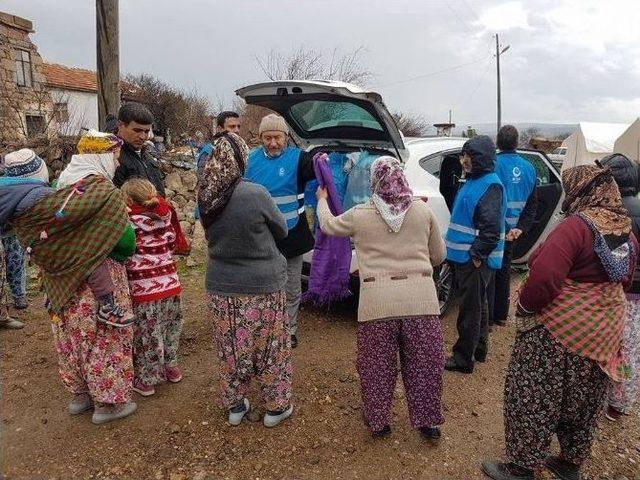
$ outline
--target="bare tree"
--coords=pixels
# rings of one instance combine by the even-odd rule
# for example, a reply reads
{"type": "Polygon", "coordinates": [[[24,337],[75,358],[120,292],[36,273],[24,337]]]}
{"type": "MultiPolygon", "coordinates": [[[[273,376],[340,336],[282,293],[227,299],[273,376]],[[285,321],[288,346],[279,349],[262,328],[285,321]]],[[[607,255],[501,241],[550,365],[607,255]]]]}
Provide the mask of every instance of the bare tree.
{"type": "Polygon", "coordinates": [[[426,135],[428,129],[430,125],[426,118],[419,114],[414,114],[403,112],[394,112],[392,115],[399,130],[407,137],[420,137],[426,135]]]}
{"type": "Polygon", "coordinates": [[[280,80],[309,80],[314,79],[337,80],[364,86],[373,77],[373,73],[363,65],[362,56],[366,51],[363,46],[357,47],[354,51],[341,55],[337,49],[333,51],[331,58],[327,61],[321,52],[301,46],[292,54],[287,56],[273,50],[263,58],[256,57],[259,68],[268,79],[273,81],[280,80]]]}

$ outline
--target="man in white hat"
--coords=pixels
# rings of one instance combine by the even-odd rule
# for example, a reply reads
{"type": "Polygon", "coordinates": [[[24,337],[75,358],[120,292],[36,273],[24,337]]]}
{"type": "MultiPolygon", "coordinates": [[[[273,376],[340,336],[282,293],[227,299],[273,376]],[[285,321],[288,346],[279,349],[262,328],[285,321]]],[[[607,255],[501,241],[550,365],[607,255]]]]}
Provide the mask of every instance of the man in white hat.
{"type": "Polygon", "coordinates": [[[288,126],[284,118],[276,114],[269,114],[262,119],[259,128],[259,134],[262,145],[250,152],[245,177],[249,180],[262,185],[268,190],[286,220],[289,233],[285,239],[277,242],[278,247],[287,260],[287,281],[286,288],[288,314],[290,318],[290,328],[292,348],[297,347],[297,320],[301,294],[302,255],[313,248],[314,240],[309,228],[304,209],[304,192],[306,183],[315,178],[312,157],[301,149],[287,145],[289,132],[288,126]]]}

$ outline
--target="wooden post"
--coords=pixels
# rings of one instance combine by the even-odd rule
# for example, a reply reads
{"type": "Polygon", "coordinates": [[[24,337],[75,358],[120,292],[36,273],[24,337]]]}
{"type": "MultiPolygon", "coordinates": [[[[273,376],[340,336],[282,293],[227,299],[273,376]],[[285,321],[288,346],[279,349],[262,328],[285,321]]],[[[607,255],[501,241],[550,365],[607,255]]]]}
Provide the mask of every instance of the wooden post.
{"type": "Polygon", "coordinates": [[[118,0],[96,0],[96,26],[97,60],[98,108],[99,125],[101,130],[105,130],[105,116],[110,113],[117,115],[120,105],[120,80],[119,57],[119,25],[118,0]]]}

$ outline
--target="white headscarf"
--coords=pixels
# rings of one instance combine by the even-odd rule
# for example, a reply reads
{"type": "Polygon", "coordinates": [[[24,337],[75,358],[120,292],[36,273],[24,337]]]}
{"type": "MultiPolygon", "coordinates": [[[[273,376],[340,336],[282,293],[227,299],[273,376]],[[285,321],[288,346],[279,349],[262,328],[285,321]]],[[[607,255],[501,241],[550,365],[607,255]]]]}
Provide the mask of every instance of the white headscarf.
{"type": "Polygon", "coordinates": [[[113,151],[108,153],[95,154],[91,153],[73,155],[70,162],[60,175],[57,184],[57,189],[59,190],[74,184],[78,181],[92,175],[98,175],[106,178],[112,182],[116,168],[113,151]]]}

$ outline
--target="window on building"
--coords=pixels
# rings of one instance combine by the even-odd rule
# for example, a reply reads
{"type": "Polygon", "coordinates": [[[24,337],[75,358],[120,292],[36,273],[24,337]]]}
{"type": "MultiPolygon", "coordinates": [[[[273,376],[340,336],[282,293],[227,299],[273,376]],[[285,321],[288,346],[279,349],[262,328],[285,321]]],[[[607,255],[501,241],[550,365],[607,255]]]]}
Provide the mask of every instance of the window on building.
{"type": "Polygon", "coordinates": [[[25,117],[26,123],[27,135],[29,138],[34,137],[45,132],[45,120],[44,116],[40,115],[28,115],[28,113],[25,117]]]}
{"type": "Polygon", "coordinates": [[[67,102],[58,102],[54,104],[54,109],[57,121],[61,123],[67,123],[69,120],[69,115],[68,106],[67,102]]]}
{"type": "Polygon", "coordinates": [[[30,58],[30,53],[27,51],[19,49],[14,49],[14,55],[16,74],[16,81],[18,86],[32,87],[32,74],[30,58]]]}

